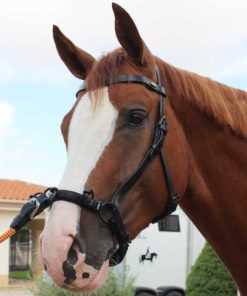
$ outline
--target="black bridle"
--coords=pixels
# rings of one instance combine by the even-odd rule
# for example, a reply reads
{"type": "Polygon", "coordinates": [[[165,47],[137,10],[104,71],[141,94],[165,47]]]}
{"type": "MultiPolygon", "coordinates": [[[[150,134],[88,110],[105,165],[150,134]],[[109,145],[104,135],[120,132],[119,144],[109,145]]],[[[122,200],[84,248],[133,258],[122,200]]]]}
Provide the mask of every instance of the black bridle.
{"type": "MultiPolygon", "coordinates": [[[[164,99],[166,96],[165,90],[162,85],[159,69],[156,70],[158,84],[146,77],[138,75],[118,75],[104,82],[106,86],[122,83],[133,83],[145,86],[146,88],[159,94],[159,118],[156,125],[152,144],[141,162],[131,176],[128,177],[115,191],[110,201],[100,201],[94,199],[94,194],[92,190],[86,190],[81,194],[71,191],[54,188],[49,188],[45,193],[34,195],[31,201],[32,209],[26,206],[26,221],[29,214],[29,220],[43,211],[46,207],[51,206],[54,201],[63,200],[76,204],[81,207],[92,211],[98,213],[102,221],[107,224],[112,233],[118,241],[118,249],[110,256],[109,260],[111,266],[118,264],[123,260],[128,249],[130,241],[127,230],[123,223],[119,210],[119,206],[122,200],[130,189],[135,185],[142,175],[150,162],[157,156],[160,158],[168,191],[168,202],[163,212],[152,221],[154,223],[175,211],[178,203],[179,196],[175,193],[172,180],[166,159],[162,149],[164,139],[167,133],[167,121],[164,112],[164,99]]],[[[20,228],[22,215],[20,213],[10,226],[16,229],[20,228]]],[[[78,90],[77,94],[82,91],[86,91],[86,83],[83,83],[78,90]]]]}

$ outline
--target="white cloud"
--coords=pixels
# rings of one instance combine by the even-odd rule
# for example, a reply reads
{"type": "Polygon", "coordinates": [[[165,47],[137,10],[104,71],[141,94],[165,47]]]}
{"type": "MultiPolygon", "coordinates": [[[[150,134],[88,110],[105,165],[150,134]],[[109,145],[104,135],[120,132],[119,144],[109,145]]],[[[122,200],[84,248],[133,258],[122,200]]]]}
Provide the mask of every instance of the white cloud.
{"type": "Polygon", "coordinates": [[[8,127],[13,123],[14,115],[14,109],[9,103],[4,101],[0,101],[0,129],[3,129],[8,127]]]}
{"type": "MultiPolygon", "coordinates": [[[[247,25],[246,18],[247,0],[175,0],[171,1],[161,0],[119,0],[118,3],[127,9],[135,21],[143,37],[153,52],[168,62],[215,78],[223,79],[230,76],[247,75],[247,68],[243,67],[247,58],[247,25]]],[[[6,70],[6,74],[0,70],[0,82],[8,80],[46,80],[50,81],[68,79],[70,75],[58,58],[52,39],[51,28],[53,23],[57,24],[70,38],[84,49],[97,56],[118,46],[114,31],[114,21],[110,0],[103,1],[99,0],[84,1],[78,0],[69,1],[55,0],[51,1],[45,0],[39,2],[30,0],[17,1],[12,0],[4,2],[1,7],[0,18],[0,51],[6,70]]],[[[0,60],[0,69],[3,64],[0,60]]]]}

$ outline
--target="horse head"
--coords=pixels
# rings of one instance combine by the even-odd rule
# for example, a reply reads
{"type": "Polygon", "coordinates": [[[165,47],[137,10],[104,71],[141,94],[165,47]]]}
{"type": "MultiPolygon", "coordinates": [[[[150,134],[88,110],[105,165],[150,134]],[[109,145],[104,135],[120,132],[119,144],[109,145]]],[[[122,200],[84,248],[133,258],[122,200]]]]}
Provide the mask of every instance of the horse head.
{"type": "MultiPolygon", "coordinates": [[[[117,37],[122,47],[104,56],[98,62],[89,54],[76,46],[55,26],[53,32],[57,50],[61,58],[72,74],[86,82],[86,86],[81,87],[74,105],[64,118],[61,125],[61,129],[67,149],[68,158],[66,167],[58,189],[76,193],[93,192],[93,199],[106,204],[111,200],[115,193],[134,173],[147,154],[152,145],[159,115],[161,89],[155,90],[139,83],[114,83],[113,78],[118,77],[145,77],[146,81],[157,82],[156,67],[160,68],[160,80],[164,80],[161,60],[153,56],[142,39],[132,19],[126,11],[117,4],[112,4],[115,17],[115,29],[117,37]]],[[[109,262],[119,247],[119,239],[99,213],[65,200],[58,200],[53,203],[46,226],[41,236],[41,255],[44,266],[51,278],[59,285],[74,291],[91,291],[101,286],[107,277],[109,262]]],[[[120,228],[124,228],[131,240],[152,221],[164,212],[168,203],[169,189],[164,177],[162,162],[158,154],[148,164],[135,181],[123,194],[117,205],[120,217],[120,228]]],[[[167,100],[165,114],[170,127],[163,146],[163,140],[160,149],[165,151],[169,164],[169,170],[177,193],[182,197],[186,189],[188,164],[185,135],[167,100]]],[[[109,206],[104,208],[104,215],[110,214],[113,209],[109,206]]]]}

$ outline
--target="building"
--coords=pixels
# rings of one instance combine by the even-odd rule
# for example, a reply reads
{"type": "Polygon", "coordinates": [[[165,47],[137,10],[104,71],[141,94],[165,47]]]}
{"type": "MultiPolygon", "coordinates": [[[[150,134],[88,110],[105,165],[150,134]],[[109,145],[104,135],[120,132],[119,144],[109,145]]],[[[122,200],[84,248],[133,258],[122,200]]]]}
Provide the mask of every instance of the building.
{"type": "MultiPolygon", "coordinates": [[[[39,260],[39,237],[44,225],[45,217],[43,213],[27,224],[27,226],[21,230],[14,236],[10,239],[0,244],[0,286],[8,286],[9,284],[10,271],[23,270],[30,270],[32,274],[37,274],[42,270],[39,260]]],[[[15,180],[0,180],[0,232],[1,234],[8,230],[9,226],[13,219],[18,213],[24,203],[28,200],[30,195],[35,193],[44,191],[46,187],[15,180]]]]}

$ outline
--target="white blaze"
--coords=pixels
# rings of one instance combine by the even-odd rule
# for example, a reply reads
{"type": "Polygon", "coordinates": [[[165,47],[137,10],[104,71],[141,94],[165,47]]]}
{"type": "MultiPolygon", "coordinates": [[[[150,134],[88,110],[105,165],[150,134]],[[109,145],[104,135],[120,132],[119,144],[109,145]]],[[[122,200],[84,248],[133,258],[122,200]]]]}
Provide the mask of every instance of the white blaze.
{"type": "Polygon", "coordinates": [[[100,105],[95,108],[89,94],[87,93],[82,97],[75,110],[70,123],[68,135],[68,158],[66,167],[62,178],[59,185],[60,189],[72,190],[82,194],[85,184],[90,174],[96,165],[105,148],[110,142],[112,140],[118,115],[118,111],[114,107],[110,101],[107,88],[105,87],[102,91],[102,96],[100,99],[100,105]]]}
{"type": "MultiPolygon", "coordinates": [[[[117,111],[110,102],[107,87],[102,90],[102,96],[99,104],[96,109],[87,92],[81,99],[74,111],[70,124],[68,134],[68,158],[66,167],[62,178],[58,187],[62,189],[75,191],[79,193],[83,192],[85,184],[90,174],[95,167],[104,150],[112,140],[118,115],[117,111]]],[[[46,265],[48,273],[56,283],[63,285],[64,279],[64,273],[62,266],[68,255],[68,251],[73,243],[73,239],[79,230],[77,228],[80,217],[80,207],[72,203],[64,201],[56,201],[52,206],[48,221],[42,235],[42,262],[46,265]]],[[[77,263],[74,267],[80,275],[72,285],[75,286],[85,287],[93,278],[97,279],[98,271],[83,263],[85,260],[85,255],[77,251],[78,259],[77,263]],[[89,268],[91,276],[90,279],[81,279],[82,270],[88,272],[89,268]]],[[[105,263],[100,271],[105,270],[108,263],[105,263]]],[[[107,274],[104,271],[103,275],[107,274]]],[[[101,274],[101,280],[103,279],[101,274]]]]}

